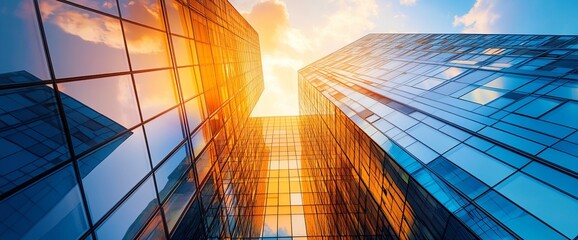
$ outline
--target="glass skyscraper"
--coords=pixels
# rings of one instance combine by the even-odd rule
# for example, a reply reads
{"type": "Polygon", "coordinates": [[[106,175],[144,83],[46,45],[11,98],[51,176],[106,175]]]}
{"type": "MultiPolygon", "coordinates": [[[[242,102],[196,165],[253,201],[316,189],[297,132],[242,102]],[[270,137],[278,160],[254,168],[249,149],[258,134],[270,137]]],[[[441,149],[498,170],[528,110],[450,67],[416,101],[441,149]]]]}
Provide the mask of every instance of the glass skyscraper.
{"type": "Polygon", "coordinates": [[[264,88],[258,34],[227,0],[0,0],[0,192],[0,239],[355,239],[575,239],[578,235],[578,108],[578,36],[422,34],[370,34],[299,71],[299,100],[301,116],[253,118],[250,114],[264,88]]]}
{"type": "Polygon", "coordinates": [[[384,215],[377,223],[386,222],[387,233],[394,238],[409,239],[463,239],[472,238],[495,239],[575,239],[578,235],[578,136],[578,36],[433,34],[370,34],[299,71],[300,112],[312,120],[306,126],[312,134],[331,136],[334,141],[325,141],[348,158],[362,184],[368,188],[384,215]]]}
{"type": "Polygon", "coordinates": [[[0,239],[188,239],[227,236],[227,217],[222,214],[223,185],[214,160],[228,158],[263,88],[263,83],[258,35],[253,29],[227,1],[124,0],[70,1],[44,0],[9,0],[0,2],[0,156],[0,239]]]}

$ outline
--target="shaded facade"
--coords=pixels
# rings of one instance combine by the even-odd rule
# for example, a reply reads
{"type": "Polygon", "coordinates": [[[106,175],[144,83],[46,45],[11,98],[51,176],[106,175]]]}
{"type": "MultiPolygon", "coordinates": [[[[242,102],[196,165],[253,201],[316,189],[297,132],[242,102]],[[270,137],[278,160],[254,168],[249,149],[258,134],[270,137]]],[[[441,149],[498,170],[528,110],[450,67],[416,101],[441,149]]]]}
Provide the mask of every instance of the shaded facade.
{"type": "Polygon", "coordinates": [[[388,224],[387,231],[391,236],[404,239],[476,238],[501,239],[523,238],[540,239],[575,239],[578,235],[577,221],[574,216],[578,213],[577,124],[578,36],[425,34],[370,34],[299,71],[300,112],[315,119],[308,127],[314,132],[326,132],[337,141],[336,149],[341,149],[354,167],[356,173],[378,203],[388,224]]]}
{"type": "Polygon", "coordinates": [[[0,216],[0,239],[161,239],[165,238],[182,239],[228,236],[227,216],[222,214],[223,185],[215,161],[227,158],[263,88],[260,53],[257,33],[227,1],[120,0],[87,1],[27,0],[0,2],[0,33],[4,36],[0,42],[0,137],[0,216]]]}

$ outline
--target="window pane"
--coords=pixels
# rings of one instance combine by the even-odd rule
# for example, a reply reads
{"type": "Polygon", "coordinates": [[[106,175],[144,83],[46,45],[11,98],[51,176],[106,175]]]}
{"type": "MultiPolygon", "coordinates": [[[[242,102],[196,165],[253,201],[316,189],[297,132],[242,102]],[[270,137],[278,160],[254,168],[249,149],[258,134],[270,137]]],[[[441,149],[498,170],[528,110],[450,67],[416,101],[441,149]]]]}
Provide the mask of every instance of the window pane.
{"type": "Polygon", "coordinates": [[[552,226],[570,238],[578,237],[578,228],[576,228],[576,216],[578,216],[578,203],[575,199],[552,188],[522,173],[519,172],[514,175],[503,182],[495,188],[499,192],[528,211],[552,226]]]}
{"type": "Polygon", "coordinates": [[[198,78],[196,78],[193,67],[188,67],[184,68],[179,68],[178,71],[180,82],[183,98],[185,101],[196,95],[201,92],[198,86],[198,78]]]}
{"type": "Polygon", "coordinates": [[[177,108],[154,119],[145,125],[145,129],[152,161],[154,167],[163,159],[183,140],[184,136],[183,136],[178,108],[177,108]]]}
{"type": "Polygon", "coordinates": [[[563,105],[553,110],[541,118],[544,120],[549,121],[555,123],[561,124],[573,128],[578,128],[578,113],[578,103],[574,102],[568,102],[563,105]]]}
{"type": "Polygon", "coordinates": [[[159,194],[161,201],[165,201],[164,200],[172,189],[176,185],[183,174],[190,166],[190,156],[188,156],[188,149],[185,143],[178,151],[173,154],[173,156],[165,162],[163,164],[155,173],[156,178],[157,186],[159,190],[159,194]]]}
{"type": "Polygon", "coordinates": [[[189,202],[196,190],[193,171],[190,170],[184,180],[180,184],[173,194],[170,197],[163,207],[167,221],[168,228],[170,232],[174,228],[177,221],[184,211],[186,206],[189,202]]]}
{"type": "Polygon", "coordinates": [[[175,94],[175,87],[172,74],[169,70],[165,70],[161,71],[157,71],[138,74],[134,75],[140,106],[144,121],[176,105],[177,103],[177,98],[175,94]]]}
{"type": "Polygon", "coordinates": [[[57,84],[59,89],[65,112],[72,137],[76,153],[78,154],[113,137],[134,126],[140,122],[132,81],[128,75],[98,79],[57,84]]]}
{"type": "Polygon", "coordinates": [[[560,101],[554,100],[543,97],[534,100],[516,111],[518,113],[526,115],[532,117],[536,118],[540,116],[549,111],[560,104],[560,101]]]}
{"type": "Polygon", "coordinates": [[[566,239],[544,224],[515,205],[511,202],[494,191],[490,190],[475,201],[491,215],[492,215],[509,228],[516,232],[521,237],[525,239],[566,239]]]}
{"type": "Polygon", "coordinates": [[[492,101],[505,94],[507,92],[498,90],[494,90],[483,88],[480,87],[462,96],[461,99],[467,100],[473,102],[483,105],[484,105],[492,101]]]}
{"type": "MultiPolygon", "coordinates": [[[[58,113],[53,89],[49,86],[42,85],[30,87],[0,90],[0,194],[28,180],[42,172],[70,158],[60,118],[58,113]]],[[[5,75],[1,74],[0,82],[5,75]]]]}
{"type": "Polygon", "coordinates": [[[159,210],[143,231],[136,239],[143,240],[159,240],[166,239],[160,211],[159,210]]]}
{"type": "Polygon", "coordinates": [[[199,182],[203,182],[203,181],[207,175],[212,165],[211,162],[211,155],[212,147],[208,148],[207,149],[207,150],[203,152],[203,154],[198,157],[195,164],[196,169],[199,182]]]}
{"type": "Polygon", "coordinates": [[[145,182],[95,231],[98,239],[132,239],[144,225],[157,207],[157,201],[152,178],[150,178],[145,182]]]}
{"type": "Polygon", "coordinates": [[[121,13],[123,18],[137,22],[146,25],[160,29],[164,29],[164,25],[161,6],[157,0],[119,0],[120,7],[121,13]]]}
{"type": "MultiPolygon", "coordinates": [[[[25,71],[34,76],[34,78],[13,78],[15,82],[23,82],[43,80],[48,80],[50,77],[48,70],[46,58],[40,33],[33,2],[32,0],[5,0],[0,2],[0,33],[0,54],[0,74],[10,72],[25,71]]],[[[0,85],[9,84],[13,82],[6,82],[2,80],[0,85]]]]}
{"type": "Polygon", "coordinates": [[[507,90],[513,90],[531,81],[534,78],[522,77],[524,76],[510,75],[504,75],[502,76],[497,78],[484,85],[484,86],[489,87],[507,90]]]}
{"type": "Polygon", "coordinates": [[[206,114],[202,105],[201,100],[203,96],[202,95],[193,99],[186,103],[185,102],[185,106],[187,114],[188,124],[190,131],[194,131],[202,122],[204,120],[205,114],[206,114]]]}
{"type": "Polygon", "coordinates": [[[126,56],[125,47],[119,20],[76,8],[69,5],[52,0],[40,0],[40,10],[42,14],[47,39],[55,72],[57,78],[73,77],[78,76],[100,74],[115,72],[128,71],[128,62],[126,56]]]}
{"type": "Polygon", "coordinates": [[[113,15],[118,16],[118,11],[117,4],[115,0],[93,0],[89,1],[83,0],[68,0],[68,1],[77,3],[78,4],[94,9],[100,11],[113,15]]]}
{"type": "Polygon", "coordinates": [[[181,37],[173,36],[172,37],[174,50],[177,64],[177,66],[183,66],[192,65],[193,63],[191,54],[191,50],[189,44],[189,40],[186,39],[181,37]]]}
{"type": "Polygon", "coordinates": [[[127,44],[130,57],[131,65],[133,70],[138,70],[169,67],[171,64],[168,52],[166,33],[159,31],[147,28],[126,22],[123,22],[127,44]]]}
{"type": "Polygon", "coordinates": [[[494,185],[512,173],[514,169],[507,165],[487,155],[472,148],[462,144],[443,155],[457,165],[490,186],[494,185]]]}
{"type": "Polygon", "coordinates": [[[0,213],[2,213],[2,218],[0,218],[0,239],[77,239],[88,229],[88,225],[80,193],[72,166],[70,164],[62,169],[42,179],[30,186],[18,192],[10,197],[0,201],[0,213]]]}
{"type": "Polygon", "coordinates": [[[453,164],[443,157],[439,157],[434,161],[428,164],[432,169],[432,170],[441,175],[441,177],[445,179],[464,193],[469,197],[473,199],[489,188],[477,179],[473,177],[463,170],[457,167],[453,164]]]}
{"type": "MultiPolygon", "coordinates": [[[[183,5],[178,2],[174,0],[165,0],[165,3],[171,32],[183,36],[188,36],[187,26],[185,18],[187,17],[184,13],[183,5]]],[[[185,8],[185,11],[188,11],[188,8],[185,8]]]]}
{"type": "Polygon", "coordinates": [[[94,221],[98,221],[105,213],[134,187],[150,170],[150,166],[141,127],[123,135],[97,150],[89,155],[79,159],[79,166],[89,207],[91,211],[91,216],[94,221]]]}
{"type": "Polygon", "coordinates": [[[193,145],[194,154],[197,155],[202,151],[211,137],[211,133],[209,129],[209,125],[206,123],[201,127],[203,128],[198,129],[196,133],[193,136],[191,140],[193,145]]]}

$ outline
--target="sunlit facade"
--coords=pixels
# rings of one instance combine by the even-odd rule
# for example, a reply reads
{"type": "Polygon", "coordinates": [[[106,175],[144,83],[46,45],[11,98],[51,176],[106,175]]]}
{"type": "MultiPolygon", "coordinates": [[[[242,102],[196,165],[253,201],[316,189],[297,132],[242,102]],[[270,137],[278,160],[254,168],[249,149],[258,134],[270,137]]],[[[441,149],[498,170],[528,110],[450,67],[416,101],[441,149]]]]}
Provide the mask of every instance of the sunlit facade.
{"type": "Polygon", "coordinates": [[[578,231],[578,36],[371,34],[299,71],[299,103],[301,116],[253,118],[249,116],[264,88],[258,34],[226,0],[0,0],[0,203],[0,239],[379,239],[507,239],[526,238],[549,239],[576,239],[578,231]]]}
{"type": "Polygon", "coordinates": [[[70,1],[44,0],[9,0],[0,2],[0,167],[0,239],[192,239],[227,236],[227,217],[222,214],[223,187],[215,160],[228,158],[263,88],[263,83],[258,34],[227,1],[126,0],[70,1]]]}
{"type": "Polygon", "coordinates": [[[311,120],[304,127],[319,136],[329,136],[337,142],[324,141],[328,146],[348,159],[361,183],[369,189],[381,212],[377,223],[384,223],[387,235],[403,239],[575,239],[578,235],[578,100],[578,36],[429,34],[371,34],[306,67],[299,72],[300,112],[311,120]]]}

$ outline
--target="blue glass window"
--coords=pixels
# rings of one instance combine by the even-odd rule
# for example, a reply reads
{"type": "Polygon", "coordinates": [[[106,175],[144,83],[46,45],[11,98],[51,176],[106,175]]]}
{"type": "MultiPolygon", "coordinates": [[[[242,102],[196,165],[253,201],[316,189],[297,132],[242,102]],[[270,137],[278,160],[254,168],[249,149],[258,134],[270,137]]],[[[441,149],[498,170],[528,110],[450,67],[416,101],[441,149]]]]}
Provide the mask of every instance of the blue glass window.
{"type": "Polygon", "coordinates": [[[180,149],[176,152],[165,162],[159,168],[155,173],[156,178],[157,186],[159,190],[159,195],[162,202],[165,199],[169,193],[178,182],[184,173],[190,166],[190,159],[188,155],[188,149],[186,144],[183,144],[180,149]]]}
{"type": "Polygon", "coordinates": [[[532,178],[525,174],[517,173],[498,185],[495,189],[509,199],[552,226],[570,238],[578,237],[578,229],[576,226],[576,216],[578,216],[578,201],[575,199],[552,188],[532,178]]]}
{"type": "Polygon", "coordinates": [[[578,128],[578,102],[567,102],[559,107],[544,115],[541,119],[555,123],[561,124],[573,128],[578,128]]]}
{"type": "Polygon", "coordinates": [[[477,199],[476,203],[509,228],[516,232],[521,237],[525,239],[567,239],[556,232],[534,217],[518,207],[508,200],[494,191],[490,190],[477,199]]]}
{"type": "Polygon", "coordinates": [[[499,89],[510,90],[514,90],[523,85],[531,81],[532,79],[533,78],[523,77],[524,76],[511,75],[507,74],[509,75],[504,75],[495,79],[484,85],[486,87],[490,87],[499,89]]]}
{"type": "MultiPolygon", "coordinates": [[[[70,158],[60,118],[58,113],[53,89],[48,86],[42,85],[30,87],[0,90],[0,194],[28,180],[42,172],[70,158]]],[[[0,78],[1,82],[6,74],[1,74],[0,78]]]]}
{"type": "Polygon", "coordinates": [[[426,145],[431,148],[435,151],[440,154],[444,153],[458,144],[460,143],[453,138],[452,138],[440,131],[424,124],[418,124],[413,127],[406,132],[426,145]]]}
{"type": "Polygon", "coordinates": [[[483,153],[468,146],[462,144],[449,151],[448,153],[444,154],[445,157],[463,169],[490,186],[494,185],[515,171],[514,169],[498,160],[495,159],[483,153]]]}
{"type": "Polygon", "coordinates": [[[116,136],[139,123],[140,119],[138,112],[134,90],[130,76],[126,75],[122,76],[71,82],[58,84],[59,91],[64,92],[60,94],[70,130],[74,148],[76,154],[80,154],[92,147],[102,143],[116,136]]]}
{"type": "Polygon", "coordinates": [[[98,221],[105,213],[134,187],[150,170],[150,162],[149,164],[144,138],[141,127],[134,130],[121,136],[102,147],[79,160],[79,166],[89,207],[91,211],[91,216],[94,221],[98,221]]]}
{"type": "MultiPolygon", "coordinates": [[[[5,0],[0,2],[0,9],[4,9],[0,13],[0,36],[3,36],[0,40],[0,65],[0,74],[5,73],[23,71],[28,73],[34,76],[34,78],[13,78],[14,82],[32,82],[38,80],[48,80],[50,77],[48,70],[47,63],[39,30],[34,4],[32,0],[5,0]]],[[[9,84],[13,82],[7,82],[2,79],[0,85],[9,84]]]]}
{"type": "Polygon", "coordinates": [[[470,203],[469,205],[455,214],[459,218],[468,226],[482,239],[517,239],[512,236],[492,219],[479,209],[470,203]]]}
{"type": "Polygon", "coordinates": [[[457,167],[453,164],[443,157],[439,157],[434,161],[428,164],[434,172],[438,173],[440,176],[456,187],[470,198],[474,199],[489,188],[486,185],[463,170],[457,167]]]}
{"type": "Polygon", "coordinates": [[[577,179],[540,163],[536,162],[532,162],[522,169],[524,172],[550,184],[578,198],[578,179],[577,179]]]}
{"type": "Polygon", "coordinates": [[[102,239],[132,239],[147,222],[158,205],[153,183],[152,178],[149,178],[107,219],[103,223],[96,231],[97,238],[102,239]]]}
{"type": "Polygon", "coordinates": [[[578,100],[578,83],[573,82],[569,82],[555,89],[548,93],[548,95],[553,96],[569,99],[576,100],[578,100]]]}
{"type": "Polygon", "coordinates": [[[559,105],[561,102],[559,101],[542,97],[543,98],[538,98],[519,109],[515,112],[522,114],[532,117],[537,118],[559,105]]]}
{"type": "Polygon", "coordinates": [[[422,168],[411,175],[413,175],[418,183],[426,189],[451,212],[455,211],[467,203],[465,199],[452,189],[445,183],[438,178],[426,169],[422,168]]]}
{"type": "Polygon", "coordinates": [[[506,94],[506,92],[502,90],[485,88],[484,87],[480,87],[460,97],[462,99],[484,105],[496,99],[505,94],[506,94]]]}
{"type": "Polygon", "coordinates": [[[88,222],[85,214],[81,196],[72,166],[70,164],[56,172],[40,180],[32,185],[1,201],[0,202],[0,239],[78,239],[88,228],[88,222]]]}
{"type": "Polygon", "coordinates": [[[152,161],[154,167],[171,152],[184,138],[180,121],[179,109],[176,108],[160,116],[145,124],[145,129],[152,161]]]}

